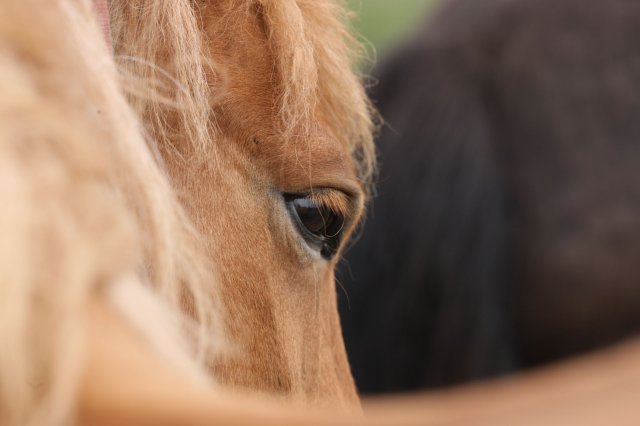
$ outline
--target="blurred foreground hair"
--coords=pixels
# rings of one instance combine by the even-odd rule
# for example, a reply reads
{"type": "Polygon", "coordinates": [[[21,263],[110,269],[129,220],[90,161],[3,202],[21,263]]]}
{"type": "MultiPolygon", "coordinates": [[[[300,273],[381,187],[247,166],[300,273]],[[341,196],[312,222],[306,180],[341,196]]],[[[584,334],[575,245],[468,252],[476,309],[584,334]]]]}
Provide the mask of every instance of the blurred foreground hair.
{"type": "Polygon", "coordinates": [[[121,92],[118,73],[93,16],[91,1],[59,0],[44,2],[36,0],[7,0],[0,3],[0,181],[0,235],[0,410],[4,424],[58,424],[66,420],[72,408],[78,377],[83,367],[83,341],[85,333],[87,301],[96,292],[109,292],[115,284],[130,277],[151,290],[178,320],[178,326],[191,337],[188,350],[203,356],[214,347],[218,333],[215,289],[211,266],[202,253],[197,237],[171,191],[170,185],[142,135],[142,126],[121,92]]]}

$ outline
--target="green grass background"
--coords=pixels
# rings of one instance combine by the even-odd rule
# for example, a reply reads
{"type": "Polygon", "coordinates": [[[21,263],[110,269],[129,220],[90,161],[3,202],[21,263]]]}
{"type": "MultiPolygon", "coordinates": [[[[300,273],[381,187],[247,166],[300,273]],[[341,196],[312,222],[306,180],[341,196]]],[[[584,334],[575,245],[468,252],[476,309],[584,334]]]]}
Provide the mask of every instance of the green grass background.
{"type": "Polygon", "coordinates": [[[348,0],[349,7],[356,12],[358,17],[354,23],[356,31],[372,44],[376,51],[378,56],[382,55],[396,44],[409,35],[415,26],[425,19],[427,14],[439,0],[348,0]]]}

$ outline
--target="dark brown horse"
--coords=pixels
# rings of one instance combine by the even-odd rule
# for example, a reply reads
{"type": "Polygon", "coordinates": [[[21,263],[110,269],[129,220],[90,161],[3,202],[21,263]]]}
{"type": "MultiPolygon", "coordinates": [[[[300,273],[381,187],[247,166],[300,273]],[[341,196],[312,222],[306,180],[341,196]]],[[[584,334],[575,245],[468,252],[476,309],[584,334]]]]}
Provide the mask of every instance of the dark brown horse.
{"type": "Polygon", "coordinates": [[[640,330],[640,18],[640,3],[635,1],[559,0],[448,0],[411,41],[378,68],[379,84],[372,93],[387,123],[379,138],[381,161],[379,192],[361,239],[349,253],[340,278],[350,297],[350,310],[343,299],[342,314],[348,350],[357,382],[363,392],[395,391],[452,384],[537,365],[616,342],[640,330]]]}

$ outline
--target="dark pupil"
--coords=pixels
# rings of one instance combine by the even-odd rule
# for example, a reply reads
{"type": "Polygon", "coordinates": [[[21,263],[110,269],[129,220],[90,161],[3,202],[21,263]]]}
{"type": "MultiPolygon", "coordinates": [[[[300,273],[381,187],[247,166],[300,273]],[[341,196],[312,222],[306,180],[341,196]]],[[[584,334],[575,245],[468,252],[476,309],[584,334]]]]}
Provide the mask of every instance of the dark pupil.
{"type": "Polygon", "coordinates": [[[325,230],[329,224],[327,221],[331,219],[331,213],[324,211],[311,200],[303,198],[299,198],[294,201],[294,206],[302,224],[306,227],[308,231],[318,236],[326,236],[326,232],[325,230]]]}
{"type": "Polygon", "coordinates": [[[320,249],[322,256],[328,259],[334,255],[340,243],[340,237],[344,221],[343,217],[326,208],[324,208],[318,203],[310,199],[303,196],[289,196],[287,201],[293,209],[300,225],[304,228],[303,235],[306,234],[307,241],[320,249]]]}

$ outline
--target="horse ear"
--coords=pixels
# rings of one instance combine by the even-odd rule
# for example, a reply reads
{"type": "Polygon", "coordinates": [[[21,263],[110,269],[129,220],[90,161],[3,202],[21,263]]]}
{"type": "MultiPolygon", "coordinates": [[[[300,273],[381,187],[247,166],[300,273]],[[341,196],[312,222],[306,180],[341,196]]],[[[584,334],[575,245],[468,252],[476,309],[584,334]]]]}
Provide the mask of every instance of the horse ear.
{"type": "Polygon", "coordinates": [[[343,309],[345,335],[356,379],[362,391],[400,390],[450,384],[500,373],[512,367],[512,343],[509,325],[507,218],[504,179],[489,118],[491,106],[485,97],[483,82],[455,51],[414,46],[398,55],[378,70],[380,85],[371,94],[386,122],[379,137],[381,165],[377,198],[362,238],[346,256],[351,270],[342,281],[350,295],[350,309],[343,309]]]}

